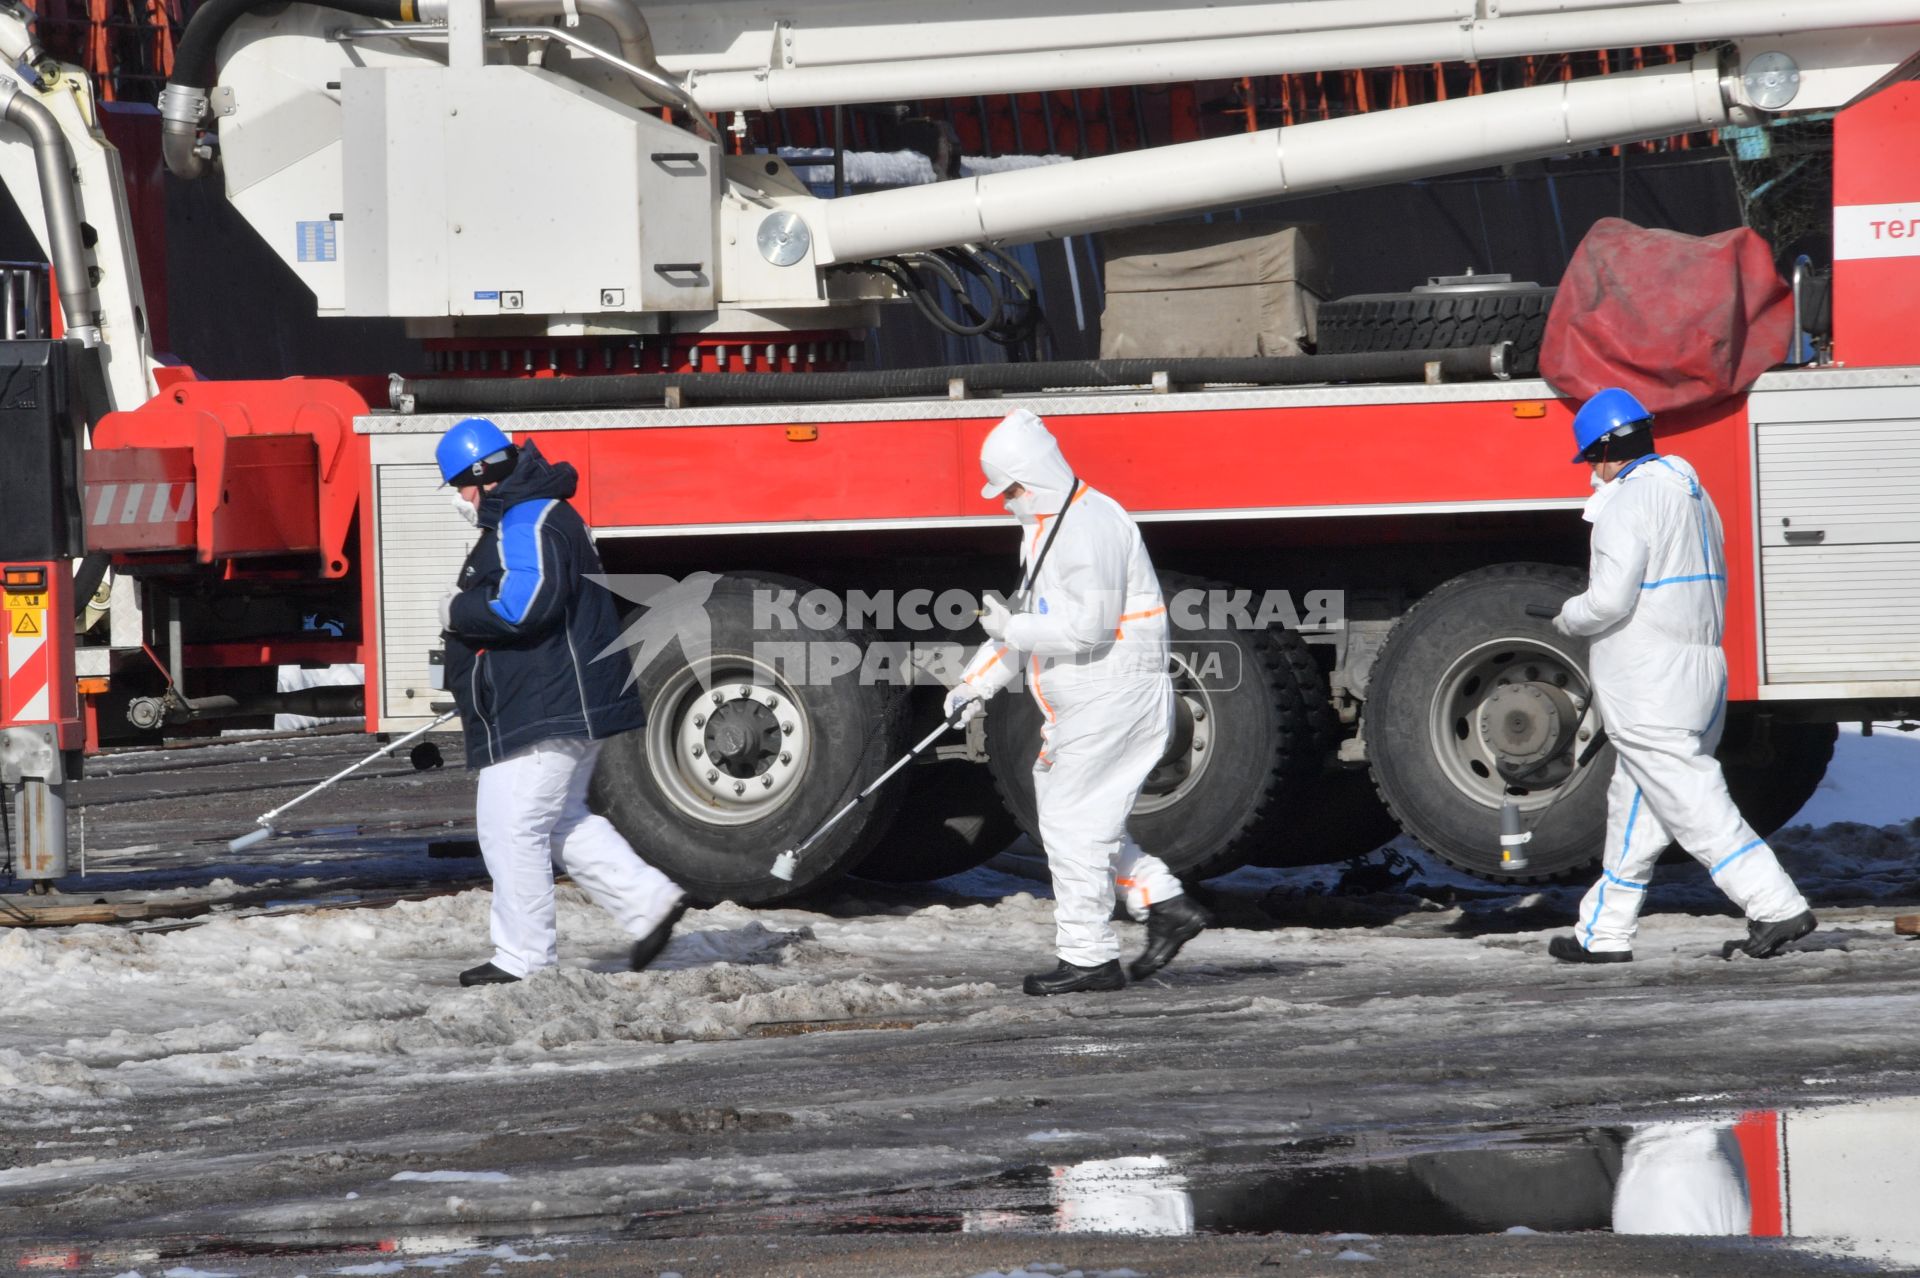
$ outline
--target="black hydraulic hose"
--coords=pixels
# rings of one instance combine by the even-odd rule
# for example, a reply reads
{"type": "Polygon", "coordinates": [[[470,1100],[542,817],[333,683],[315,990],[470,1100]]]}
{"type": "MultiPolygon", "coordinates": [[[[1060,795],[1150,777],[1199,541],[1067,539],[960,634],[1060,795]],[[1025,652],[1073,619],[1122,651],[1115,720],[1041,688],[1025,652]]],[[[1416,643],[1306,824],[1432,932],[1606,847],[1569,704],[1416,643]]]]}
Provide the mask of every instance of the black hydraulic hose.
{"type": "MultiPolygon", "coordinates": [[[[210,92],[218,75],[216,56],[219,45],[234,23],[251,12],[283,0],[207,0],[192,15],[175,50],[174,69],[157,102],[162,121],[162,155],[168,170],[180,178],[200,178],[208,171],[207,161],[198,149],[200,125],[207,116],[210,92]]],[[[326,0],[322,7],[364,18],[411,22],[417,13],[415,0],[326,0]]]]}
{"type": "MultiPolygon", "coordinates": [[[[192,15],[175,50],[174,68],[168,84],[205,91],[213,87],[217,75],[216,56],[218,44],[233,24],[246,14],[283,0],[207,0],[192,15]]],[[[411,0],[327,0],[322,7],[365,18],[404,21],[412,21],[416,8],[411,0]]]]}
{"type": "Polygon", "coordinates": [[[991,364],[855,372],[598,375],[545,379],[486,378],[391,380],[393,403],[409,412],[664,406],[671,391],[683,402],[734,403],[831,402],[845,400],[945,397],[956,380],[975,392],[1030,392],[1147,386],[1160,374],[1176,385],[1294,385],[1341,382],[1401,382],[1426,380],[1433,364],[1444,381],[1506,379],[1510,342],[1470,348],[1283,357],[1154,359],[991,364]]]}

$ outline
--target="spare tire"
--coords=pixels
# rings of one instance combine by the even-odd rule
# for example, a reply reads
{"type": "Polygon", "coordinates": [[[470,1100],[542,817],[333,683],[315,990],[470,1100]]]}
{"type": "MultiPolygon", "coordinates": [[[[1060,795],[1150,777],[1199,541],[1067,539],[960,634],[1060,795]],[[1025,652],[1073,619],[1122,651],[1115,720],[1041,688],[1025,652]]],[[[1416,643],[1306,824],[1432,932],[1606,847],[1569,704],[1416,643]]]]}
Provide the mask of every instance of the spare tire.
{"type": "Polygon", "coordinates": [[[757,905],[787,899],[837,878],[869,851],[902,797],[903,783],[885,786],[806,851],[791,883],[771,876],[776,855],[801,843],[880,774],[904,749],[907,699],[901,688],[863,677],[858,655],[865,646],[841,625],[812,624],[802,611],[799,630],[755,626],[754,591],[807,590],[807,583],[768,576],[731,575],[715,579],[703,606],[710,633],[710,666],[691,662],[678,637],[648,652],[636,678],[649,715],[647,727],[607,741],[594,778],[590,800],[645,857],[702,902],[725,900],[757,905]],[[804,671],[791,665],[795,644],[805,644],[804,671]]]}
{"type": "Polygon", "coordinates": [[[1540,348],[1556,289],[1524,284],[1439,288],[1410,293],[1357,295],[1322,303],[1316,315],[1317,349],[1322,354],[1461,348],[1507,341],[1513,343],[1508,371],[1514,377],[1537,377],[1540,348]]]}

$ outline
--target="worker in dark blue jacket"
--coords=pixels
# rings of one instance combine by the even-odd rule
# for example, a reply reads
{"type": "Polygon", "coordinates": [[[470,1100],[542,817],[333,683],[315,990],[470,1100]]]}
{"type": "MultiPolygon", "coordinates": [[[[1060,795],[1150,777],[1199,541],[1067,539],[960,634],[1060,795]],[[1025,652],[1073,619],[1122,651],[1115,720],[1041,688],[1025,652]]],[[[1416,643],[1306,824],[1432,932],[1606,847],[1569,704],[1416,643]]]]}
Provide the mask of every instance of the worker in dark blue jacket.
{"type": "Polygon", "coordinates": [[[640,971],[663,950],[684,907],[683,890],[643,860],[609,822],[588,809],[586,795],[601,744],[607,737],[642,726],[645,714],[620,653],[596,661],[620,637],[619,621],[611,592],[587,578],[602,568],[584,522],[567,501],[577,489],[577,475],[570,463],[548,463],[531,440],[517,447],[487,418],[466,418],[452,426],[435,449],[441,475],[455,490],[454,509],[482,532],[441,606],[448,682],[461,715],[469,767],[478,767],[477,834],[493,885],[491,961],[461,973],[462,985],[512,982],[558,962],[553,866],[559,865],[635,939],[629,966],[640,971]]]}

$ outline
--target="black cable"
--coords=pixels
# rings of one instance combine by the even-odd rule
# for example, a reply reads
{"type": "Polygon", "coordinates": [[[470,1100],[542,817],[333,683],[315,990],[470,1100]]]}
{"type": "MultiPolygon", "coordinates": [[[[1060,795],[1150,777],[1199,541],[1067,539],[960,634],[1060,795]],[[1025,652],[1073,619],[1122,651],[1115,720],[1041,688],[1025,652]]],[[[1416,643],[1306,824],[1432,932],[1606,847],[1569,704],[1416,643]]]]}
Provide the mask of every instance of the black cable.
{"type": "Polygon", "coordinates": [[[1041,353],[1037,336],[1044,328],[1052,345],[1052,331],[1038,302],[1039,292],[1029,272],[1013,257],[995,246],[965,246],[877,259],[869,264],[891,277],[923,317],[939,329],[958,337],[983,337],[1007,349],[1015,361],[1038,362],[1041,353]],[[956,316],[937,299],[938,285],[945,285],[961,314],[956,316]],[[974,295],[970,284],[977,281],[985,298],[984,308],[974,295]]]}
{"type": "Polygon", "coordinates": [[[881,260],[879,264],[900,284],[919,312],[938,328],[956,336],[968,337],[984,335],[992,326],[997,314],[984,314],[974,305],[958,272],[944,260],[929,254],[913,254],[881,260]],[[973,314],[975,321],[970,323],[946,312],[934,298],[934,287],[919,275],[922,270],[947,286],[961,305],[973,314]]]}

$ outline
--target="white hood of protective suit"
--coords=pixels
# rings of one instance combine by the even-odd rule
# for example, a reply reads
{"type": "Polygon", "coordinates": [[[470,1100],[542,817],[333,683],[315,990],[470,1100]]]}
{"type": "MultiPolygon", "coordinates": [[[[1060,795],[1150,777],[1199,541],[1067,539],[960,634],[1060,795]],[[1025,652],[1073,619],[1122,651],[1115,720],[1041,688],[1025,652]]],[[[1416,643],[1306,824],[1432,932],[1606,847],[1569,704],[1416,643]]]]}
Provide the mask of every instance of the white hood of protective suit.
{"type": "Polygon", "coordinates": [[[1026,488],[1027,494],[1013,509],[1024,522],[1032,522],[1035,515],[1053,515],[1066,504],[1075,478],[1057,443],[1040,418],[1023,408],[1004,418],[988,435],[981,450],[981,468],[986,480],[981,496],[990,499],[998,497],[1016,481],[1026,488]]]}

